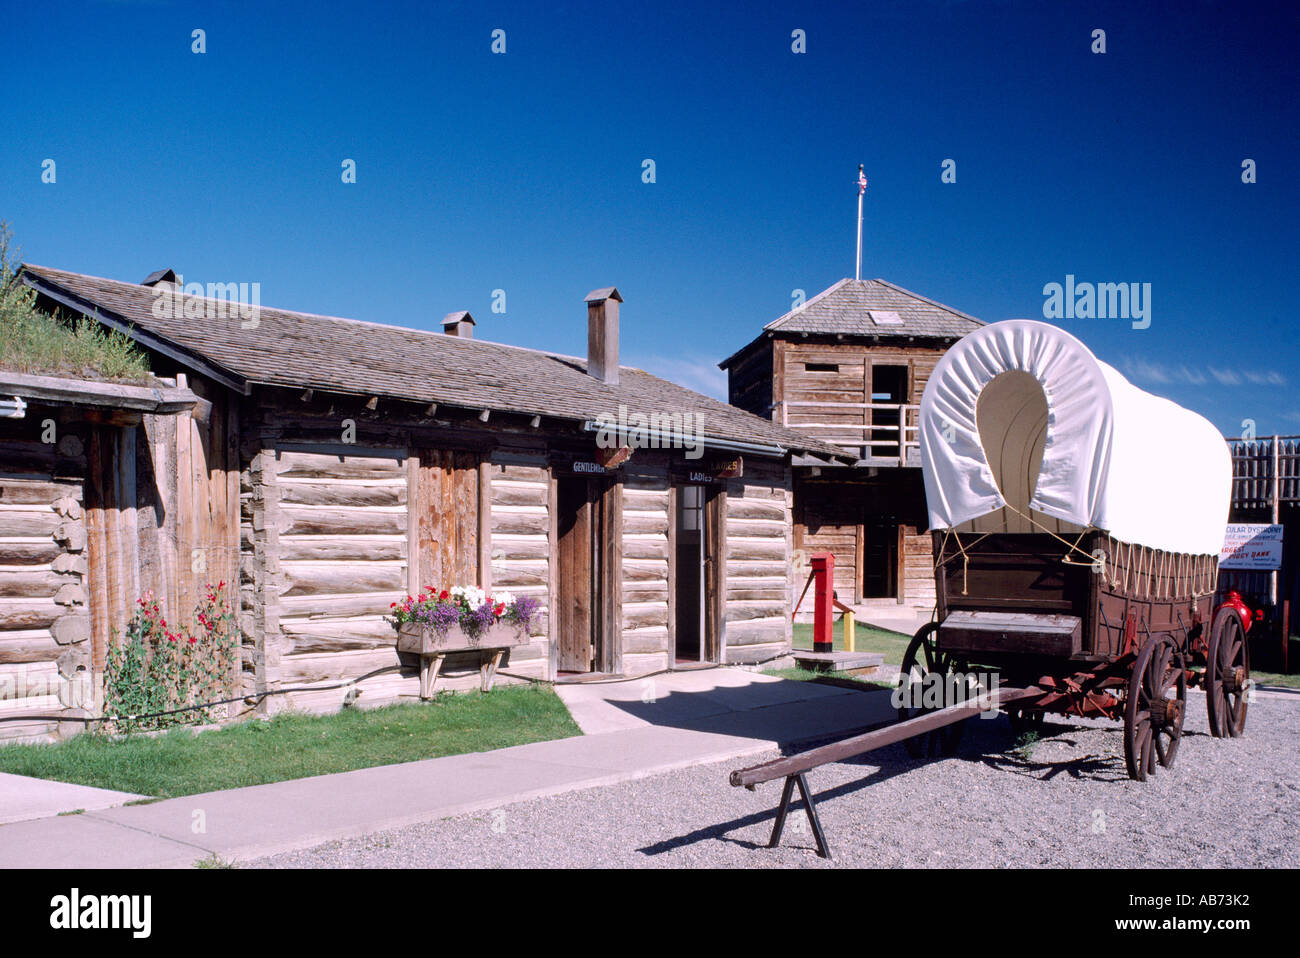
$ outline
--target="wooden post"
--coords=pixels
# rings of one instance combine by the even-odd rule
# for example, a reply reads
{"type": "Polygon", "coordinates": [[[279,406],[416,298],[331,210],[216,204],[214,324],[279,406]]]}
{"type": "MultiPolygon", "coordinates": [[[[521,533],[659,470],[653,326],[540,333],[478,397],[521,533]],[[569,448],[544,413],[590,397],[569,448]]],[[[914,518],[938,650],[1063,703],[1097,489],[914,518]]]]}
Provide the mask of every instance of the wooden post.
{"type": "Polygon", "coordinates": [[[545,677],[552,682],[557,678],[558,670],[559,634],[559,587],[558,510],[558,486],[555,465],[548,465],[546,470],[548,519],[547,532],[547,602],[546,606],[548,651],[545,677]]]}
{"type": "Polygon", "coordinates": [[[855,652],[855,616],[852,610],[848,610],[843,613],[844,645],[845,651],[851,652],[855,652]]]}
{"type": "MultiPolygon", "coordinates": [[[[1280,462],[1279,449],[1280,443],[1279,436],[1273,435],[1271,444],[1272,486],[1271,494],[1272,512],[1272,524],[1277,525],[1280,521],[1280,462]]],[[[1275,570],[1270,573],[1270,586],[1271,600],[1275,610],[1278,603],[1279,595],[1279,572],[1275,570]]]]}
{"type": "Polygon", "coordinates": [[[492,585],[491,550],[491,465],[489,459],[486,455],[479,461],[477,484],[478,500],[477,504],[478,520],[478,577],[481,588],[490,593],[492,585]]]}

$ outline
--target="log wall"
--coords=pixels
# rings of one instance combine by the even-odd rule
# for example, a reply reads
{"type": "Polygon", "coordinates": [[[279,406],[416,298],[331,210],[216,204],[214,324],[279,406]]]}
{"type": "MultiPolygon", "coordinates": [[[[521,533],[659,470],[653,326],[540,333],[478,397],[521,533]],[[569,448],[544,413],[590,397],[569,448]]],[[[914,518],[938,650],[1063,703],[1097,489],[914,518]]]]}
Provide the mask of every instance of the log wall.
{"type": "Polygon", "coordinates": [[[503,667],[514,673],[532,678],[554,678],[549,606],[554,570],[553,563],[551,475],[544,458],[498,456],[485,464],[482,471],[486,483],[489,512],[487,553],[490,558],[490,590],[506,590],[516,596],[530,595],[542,602],[543,609],[531,627],[532,643],[511,651],[509,661],[503,667]]]}
{"type": "MultiPolygon", "coordinates": [[[[397,664],[394,631],[386,618],[392,603],[403,600],[411,584],[408,560],[408,462],[400,455],[371,454],[365,448],[346,455],[311,452],[283,443],[272,456],[263,456],[263,478],[268,498],[274,497],[278,570],[266,578],[274,604],[274,624],[267,618],[266,648],[275,647],[280,687],[337,683],[397,664]]],[[[319,692],[292,693],[268,701],[269,711],[287,708],[311,711],[340,706],[348,690],[332,689],[319,692]]],[[[365,684],[361,694],[369,705],[377,698],[391,697],[393,689],[380,690],[378,682],[365,684]]]]}
{"type": "Polygon", "coordinates": [[[792,635],[790,613],[793,584],[793,556],[792,521],[793,496],[789,468],[763,460],[745,460],[743,477],[727,481],[724,520],[725,561],[724,596],[726,662],[758,662],[791,650],[792,635]]]}
{"type": "Polygon", "coordinates": [[[622,658],[624,675],[641,674],[668,668],[674,659],[670,626],[670,487],[667,461],[648,458],[638,462],[634,456],[623,468],[623,478],[621,483],[623,527],[622,536],[622,594],[621,598],[622,658]]]}
{"type": "MultiPolygon", "coordinates": [[[[60,733],[58,721],[5,721],[21,715],[62,713],[66,709],[86,709],[73,714],[89,714],[94,707],[89,618],[87,606],[87,540],[84,504],[85,440],[87,429],[71,423],[58,424],[59,411],[32,406],[25,421],[0,420],[0,742],[46,740],[60,733]],[[55,421],[54,443],[41,442],[44,421],[55,421]]],[[[65,722],[64,733],[81,728],[65,722]]]]}

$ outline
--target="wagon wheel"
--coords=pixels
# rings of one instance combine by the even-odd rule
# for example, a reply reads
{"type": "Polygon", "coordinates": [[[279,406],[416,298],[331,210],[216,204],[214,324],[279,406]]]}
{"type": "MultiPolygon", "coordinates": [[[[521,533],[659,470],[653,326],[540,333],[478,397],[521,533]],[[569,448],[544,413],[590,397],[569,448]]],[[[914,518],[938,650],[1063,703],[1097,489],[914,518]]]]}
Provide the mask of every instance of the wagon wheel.
{"type": "MultiPolygon", "coordinates": [[[[905,653],[900,671],[900,683],[905,678],[917,685],[923,695],[926,688],[925,677],[930,674],[946,675],[967,670],[965,664],[938,649],[936,641],[937,623],[931,622],[922,627],[912,639],[905,653]]],[[[924,734],[905,739],[903,743],[912,757],[949,755],[954,752],[961,737],[965,722],[959,722],[924,734]]],[[[915,708],[905,701],[898,708],[900,722],[937,709],[918,704],[915,708]]]]}
{"type": "Polygon", "coordinates": [[[1244,734],[1247,706],[1247,688],[1250,675],[1248,645],[1239,616],[1232,608],[1224,608],[1216,618],[1208,646],[1205,685],[1210,732],[1216,737],[1238,737],[1244,734]]]}
{"type": "Polygon", "coordinates": [[[1187,686],[1183,659],[1171,637],[1162,635],[1149,640],[1139,652],[1130,677],[1125,712],[1125,757],[1128,774],[1133,779],[1143,781],[1153,772],[1157,761],[1166,768],[1172,767],[1181,737],[1185,713],[1187,686]]]}

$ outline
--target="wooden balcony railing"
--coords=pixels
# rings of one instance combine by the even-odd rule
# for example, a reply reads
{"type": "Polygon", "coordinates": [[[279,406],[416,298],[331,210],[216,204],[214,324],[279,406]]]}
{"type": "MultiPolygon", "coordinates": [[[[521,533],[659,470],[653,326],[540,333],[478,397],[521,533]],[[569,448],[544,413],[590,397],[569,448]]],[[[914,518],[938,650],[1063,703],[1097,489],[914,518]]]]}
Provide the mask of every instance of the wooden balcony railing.
{"type": "Polygon", "coordinates": [[[919,466],[919,405],[910,404],[828,402],[784,400],[774,404],[777,421],[789,428],[808,431],[820,439],[842,447],[861,461],[876,465],[919,466]],[[830,422],[816,421],[820,413],[843,419],[861,419],[861,422],[834,421],[830,422]]]}

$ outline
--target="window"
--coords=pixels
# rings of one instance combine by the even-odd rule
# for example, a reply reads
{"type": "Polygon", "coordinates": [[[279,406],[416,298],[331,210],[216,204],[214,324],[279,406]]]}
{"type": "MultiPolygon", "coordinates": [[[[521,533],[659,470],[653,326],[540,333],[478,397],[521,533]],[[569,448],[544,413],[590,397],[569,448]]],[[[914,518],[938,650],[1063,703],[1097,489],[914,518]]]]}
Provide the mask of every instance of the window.
{"type": "Polygon", "coordinates": [[[703,489],[699,486],[682,486],[680,490],[680,528],[684,531],[699,531],[702,527],[703,499],[703,489]]]}
{"type": "Polygon", "coordinates": [[[837,373],[839,370],[839,365],[834,363],[805,363],[805,370],[808,372],[826,372],[837,373]]]}

